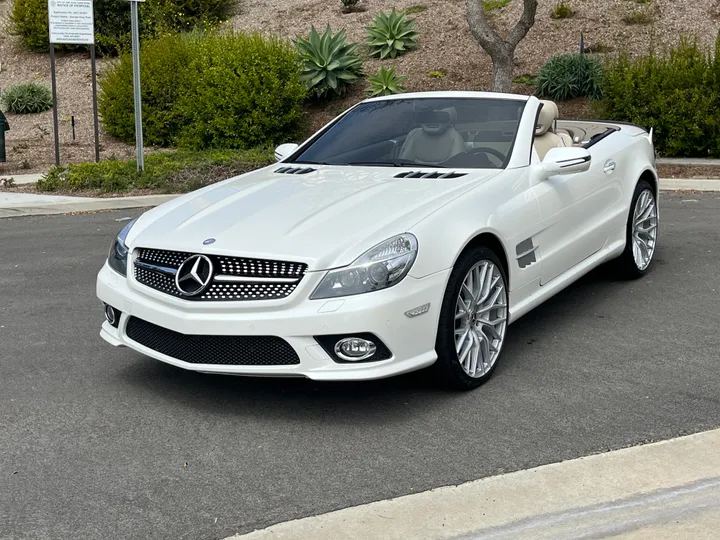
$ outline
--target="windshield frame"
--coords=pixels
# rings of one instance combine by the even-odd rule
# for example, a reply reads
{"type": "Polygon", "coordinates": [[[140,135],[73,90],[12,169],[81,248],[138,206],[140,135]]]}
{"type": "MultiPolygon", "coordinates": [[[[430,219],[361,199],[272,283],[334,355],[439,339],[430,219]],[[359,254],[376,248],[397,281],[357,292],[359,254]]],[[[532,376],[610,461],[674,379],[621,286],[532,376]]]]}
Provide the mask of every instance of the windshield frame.
{"type": "Polygon", "coordinates": [[[365,163],[361,165],[357,163],[337,164],[298,160],[299,157],[315,145],[326,133],[359,107],[379,101],[411,101],[449,99],[460,101],[472,100],[493,101],[506,101],[518,104],[521,111],[520,117],[518,118],[514,134],[510,142],[509,150],[501,166],[489,168],[486,170],[503,170],[507,168],[511,161],[514,153],[518,137],[520,133],[523,119],[526,113],[529,99],[521,99],[525,96],[500,97],[494,96],[464,96],[460,97],[454,96],[417,96],[399,95],[379,100],[365,100],[357,103],[343,112],[319,130],[297,148],[294,152],[281,162],[303,165],[325,165],[337,167],[355,167],[359,166],[372,167],[414,167],[428,169],[433,169],[484,170],[479,167],[454,167],[439,165],[418,163],[414,164],[389,162],[365,163]]]}

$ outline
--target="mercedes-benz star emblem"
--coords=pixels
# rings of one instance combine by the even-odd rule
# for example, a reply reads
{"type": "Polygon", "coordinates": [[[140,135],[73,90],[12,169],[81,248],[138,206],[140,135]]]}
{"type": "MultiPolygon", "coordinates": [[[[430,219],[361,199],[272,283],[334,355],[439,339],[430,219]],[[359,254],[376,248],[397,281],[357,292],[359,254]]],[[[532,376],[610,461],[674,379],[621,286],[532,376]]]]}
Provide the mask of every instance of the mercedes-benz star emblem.
{"type": "Polygon", "coordinates": [[[175,278],[175,283],[177,288],[180,293],[186,296],[194,296],[204,291],[212,280],[213,274],[213,266],[211,260],[205,255],[196,254],[189,257],[181,264],[176,273],[175,278]]]}

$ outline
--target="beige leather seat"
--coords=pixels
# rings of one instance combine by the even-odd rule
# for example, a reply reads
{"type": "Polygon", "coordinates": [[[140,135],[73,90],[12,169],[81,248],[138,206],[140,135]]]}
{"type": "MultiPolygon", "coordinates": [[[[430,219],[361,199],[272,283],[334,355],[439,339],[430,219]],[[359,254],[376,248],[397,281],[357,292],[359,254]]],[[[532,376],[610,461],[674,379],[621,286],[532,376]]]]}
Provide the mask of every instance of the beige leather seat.
{"type": "Polygon", "coordinates": [[[465,151],[465,144],[461,135],[455,130],[454,126],[457,120],[457,113],[454,107],[441,110],[448,113],[448,123],[421,124],[420,128],[413,129],[408,135],[397,157],[401,160],[412,161],[423,164],[440,164],[455,155],[465,151]]]}
{"type": "Polygon", "coordinates": [[[534,142],[534,147],[538,155],[540,160],[543,160],[548,151],[552,148],[573,146],[572,138],[567,133],[555,133],[555,122],[559,116],[558,107],[553,101],[541,100],[543,106],[538,117],[538,123],[536,127],[534,142]]]}

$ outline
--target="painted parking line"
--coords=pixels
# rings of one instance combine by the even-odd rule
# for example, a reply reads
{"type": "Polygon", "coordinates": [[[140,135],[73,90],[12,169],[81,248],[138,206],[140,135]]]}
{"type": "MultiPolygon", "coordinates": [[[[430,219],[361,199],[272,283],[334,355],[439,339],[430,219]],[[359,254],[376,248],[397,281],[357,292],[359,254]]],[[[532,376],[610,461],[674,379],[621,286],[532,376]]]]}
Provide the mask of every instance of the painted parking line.
{"type": "Polygon", "coordinates": [[[690,531],[693,539],[716,538],[720,525],[720,429],[661,442],[629,448],[488,478],[464,484],[377,502],[283,523],[244,535],[237,535],[227,540],[374,540],[454,539],[471,540],[529,538],[598,538],[617,537],[637,539],[687,538],[690,531]]]}

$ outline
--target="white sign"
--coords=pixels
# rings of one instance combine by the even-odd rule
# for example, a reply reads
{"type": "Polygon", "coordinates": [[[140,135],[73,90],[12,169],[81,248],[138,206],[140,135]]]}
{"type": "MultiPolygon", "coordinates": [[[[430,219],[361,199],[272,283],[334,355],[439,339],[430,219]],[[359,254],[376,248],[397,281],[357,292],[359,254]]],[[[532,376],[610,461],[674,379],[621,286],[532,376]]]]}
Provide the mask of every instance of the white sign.
{"type": "Polygon", "coordinates": [[[49,27],[50,33],[50,43],[57,44],[80,44],[89,45],[94,44],[94,29],[93,0],[48,0],[49,27]]]}

